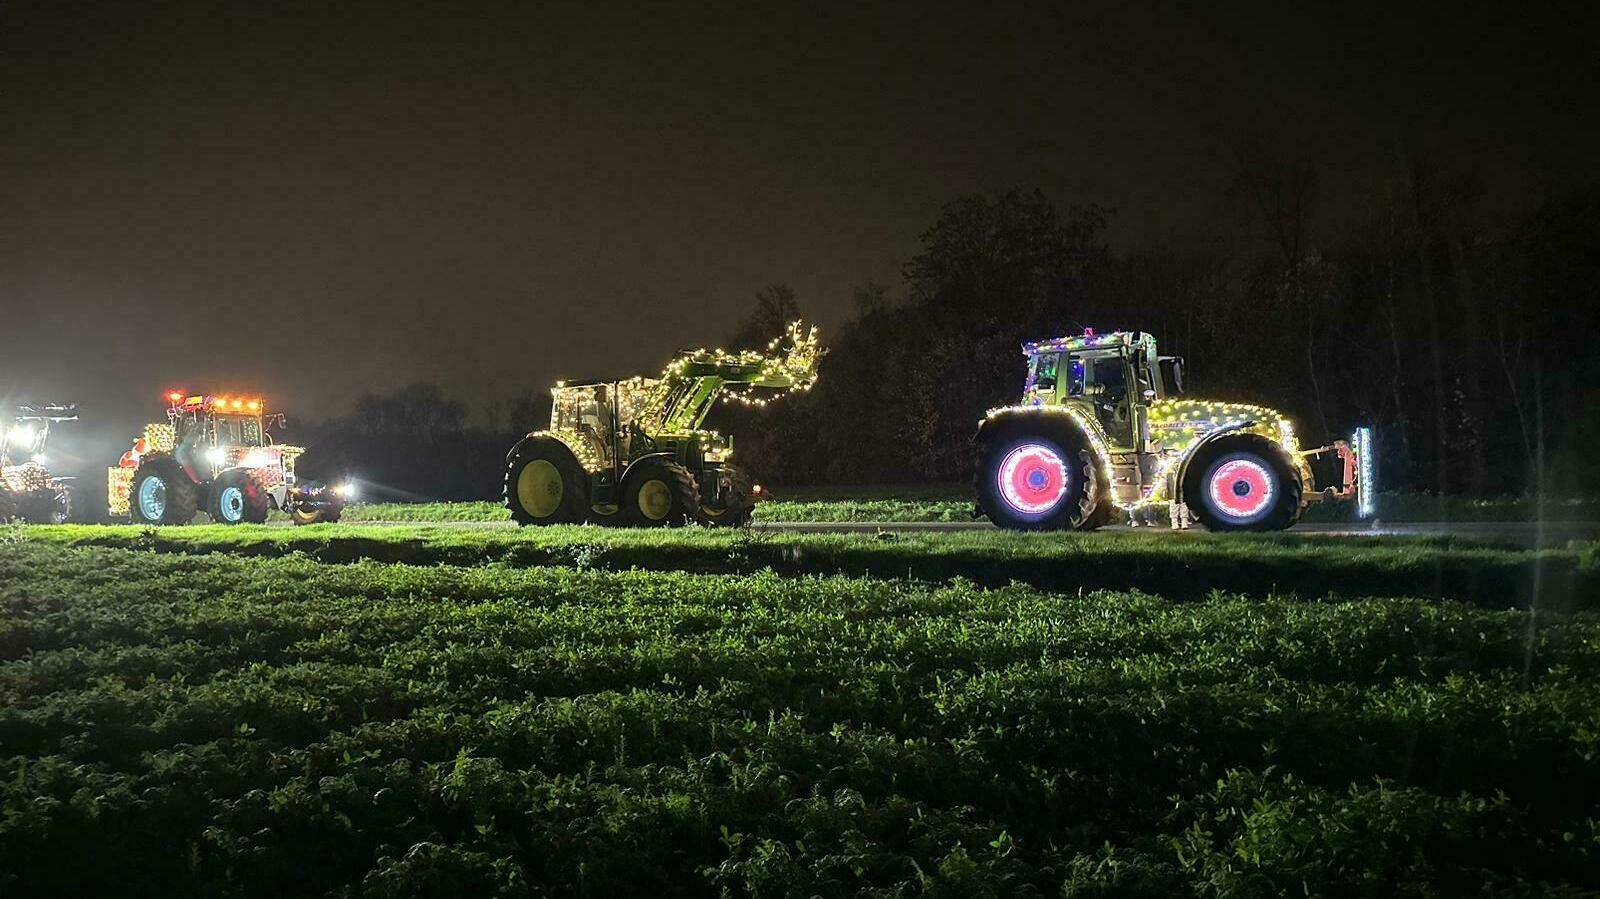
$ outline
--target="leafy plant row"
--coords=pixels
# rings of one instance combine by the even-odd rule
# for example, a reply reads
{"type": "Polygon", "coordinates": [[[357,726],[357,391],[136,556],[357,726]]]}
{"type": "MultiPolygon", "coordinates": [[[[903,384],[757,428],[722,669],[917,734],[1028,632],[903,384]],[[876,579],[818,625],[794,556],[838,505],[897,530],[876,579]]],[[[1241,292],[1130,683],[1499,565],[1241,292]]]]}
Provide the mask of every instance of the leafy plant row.
{"type": "Polygon", "coordinates": [[[1600,876],[1600,835],[1591,798],[1600,794],[1600,619],[1404,599],[1317,603],[1220,595],[1183,604],[1136,592],[1050,593],[1019,584],[1000,588],[876,579],[394,564],[145,552],[24,540],[0,546],[0,857],[7,896],[81,893],[247,895],[988,895],[1438,895],[1572,892],[1600,876]]]}
{"type": "Polygon", "coordinates": [[[1535,551],[1426,538],[1333,538],[1287,535],[1137,534],[1022,534],[998,532],[927,534],[859,534],[743,533],[714,529],[640,530],[569,526],[512,531],[360,526],[306,529],[203,526],[141,530],[124,526],[50,526],[18,530],[36,540],[184,553],[224,553],[271,556],[302,552],[329,563],[362,559],[419,564],[579,565],[617,571],[631,568],[732,574],[771,570],[788,575],[823,573],[945,581],[959,578],[994,587],[1018,581],[1056,592],[1102,589],[1138,589],[1176,600],[1202,599],[1215,590],[1252,594],[1295,594],[1303,597],[1412,596],[1455,599],[1494,608],[1535,605],[1547,609],[1593,608],[1600,600],[1600,571],[1593,546],[1535,551]]]}

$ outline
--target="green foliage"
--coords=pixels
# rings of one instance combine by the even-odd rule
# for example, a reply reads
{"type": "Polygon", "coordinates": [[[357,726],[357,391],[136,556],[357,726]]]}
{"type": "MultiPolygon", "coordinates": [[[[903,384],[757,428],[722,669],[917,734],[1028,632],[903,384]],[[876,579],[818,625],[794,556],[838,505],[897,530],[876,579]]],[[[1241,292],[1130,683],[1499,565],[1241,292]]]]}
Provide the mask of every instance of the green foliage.
{"type": "MultiPolygon", "coordinates": [[[[1518,612],[1412,598],[1323,602],[1221,593],[1183,603],[1133,591],[1055,593],[1025,585],[740,574],[357,561],[333,566],[292,550],[279,558],[65,544],[38,528],[0,546],[0,882],[5,895],[644,895],[1089,896],[1546,894],[1600,880],[1600,843],[1591,796],[1600,794],[1600,616],[1518,612]]],[[[607,530],[573,529],[562,546],[615,551],[607,530]]]]}
{"type": "Polygon", "coordinates": [[[1600,597],[1600,571],[1580,547],[1536,551],[1481,545],[1447,538],[1339,537],[1182,533],[1017,534],[997,531],[899,534],[748,532],[725,529],[629,529],[581,526],[515,529],[373,526],[299,528],[199,526],[140,531],[116,526],[39,526],[21,530],[37,540],[187,553],[221,552],[274,556],[305,553],[327,563],[363,559],[420,564],[566,565],[618,571],[632,568],[738,574],[770,569],[783,574],[836,573],[943,581],[960,578],[995,587],[1018,581],[1049,590],[1138,589],[1176,600],[1200,600],[1219,590],[1251,594],[1292,593],[1305,597],[1416,596],[1450,598],[1493,607],[1536,604],[1545,609],[1591,607],[1600,597]]]}

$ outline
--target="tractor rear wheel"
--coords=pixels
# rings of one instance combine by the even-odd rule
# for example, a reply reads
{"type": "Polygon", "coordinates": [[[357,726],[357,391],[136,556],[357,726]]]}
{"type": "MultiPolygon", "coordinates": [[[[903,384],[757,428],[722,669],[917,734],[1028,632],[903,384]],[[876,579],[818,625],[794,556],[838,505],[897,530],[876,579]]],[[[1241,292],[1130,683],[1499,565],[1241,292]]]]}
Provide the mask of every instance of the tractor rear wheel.
{"type": "Polygon", "coordinates": [[[698,517],[700,513],[697,488],[694,479],[686,469],[676,463],[662,459],[646,459],[637,463],[626,475],[623,482],[621,511],[628,523],[637,526],[680,526],[698,517]]]}
{"type": "Polygon", "coordinates": [[[271,505],[267,493],[249,470],[236,468],[224,472],[212,483],[208,494],[206,512],[213,521],[220,524],[265,523],[271,505]]]}
{"type": "Polygon", "coordinates": [[[719,501],[712,503],[701,503],[699,511],[699,520],[704,524],[717,526],[742,527],[750,522],[755,506],[755,501],[751,479],[738,469],[728,469],[726,474],[728,485],[719,501]]]}
{"type": "Polygon", "coordinates": [[[137,524],[187,524],[194,518],[198,504],[198,486],[172,457],[162,456],[142,462],[135,472],[130,492],[129,510],[132,521],[137,524]]]}
{"type": "Polygon", "coordinates": [[[975,486],[980,510],[998,527],[1015,530],[1085,530],[1100,526],[1109,512],[1098,512],[1103,505],[1109,508],[1100,480],[1095,452],[1085,437],[1075,429],[1041,421],[1019,420],[1004,423],[979,436],[975,486]]]}
{"type": "Polygon", "coordinates": [[[1203,448],[1187,467],[1183,492],[1185,502],[1196,519],[1211,531],[1274,531],[1289,528],[1300,516],[1303,486],[1299,475],[1281,454],[1257,441],[1221,440],[1216,446],[1203,448]]]}
{"type": "Polygon", "coordinates": [[[541,525],[582,523],[590,513],[588,476],[569,449],[554,438],[541,437],[526,440],[516,448],[508,461],[503,486],[504,501],[513,519],[522,525],[541,525]]]}

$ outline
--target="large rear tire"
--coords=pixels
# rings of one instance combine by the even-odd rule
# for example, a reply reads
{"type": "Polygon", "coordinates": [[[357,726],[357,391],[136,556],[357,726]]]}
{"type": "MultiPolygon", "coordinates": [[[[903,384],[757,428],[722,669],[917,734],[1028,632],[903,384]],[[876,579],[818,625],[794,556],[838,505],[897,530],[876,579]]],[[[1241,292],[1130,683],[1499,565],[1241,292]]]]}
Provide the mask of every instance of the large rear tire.
{"type": "Polygon", "coordinates": [[[1301,513],[1303,487],[1300,477],[1283,455],[1264,440],[1221,439],[1213,446],[1203,447],[1186,468],[1183,497],[1192,515],[1210,531],[1277,531],[1293,526],[1301,513]]]}
{"type": "Polygon", "coordinates": [[[196,515],[198,503],[198,487],[172,457],[164,456],[144,461],[135,472],[129,498],[130,517],[134,523],[147,525],[168,524],[188,524],[196,515]]]}
{"type": "Polygon", "coordinates": [[[1001,528],[1016,530],[1088,530],[1103,524],[1099,510],[1105,502],[1094,451],[1088,440],[1072,426],[1029,418],[999,423],[979,435],[975,485],[980,511],[1001,528]]]}
{"type": "Polygon", "coordinates": [[[751,479],[738,469],[728,469],[725,474],[727,484],[719,501],[712,503],[702,503],[699,510],[699,520],[704,524],[712,526],[743,527],[751,521],[755,507],[755,501],[751,479]]]}
{"type": "Polygon", "coordinates": [[[622,512],[628,524],[636,526],[681,526],[698,517],[699,513],[698,491],[694,479],[686,469],[676,463],[662,459],[645,459],[637,463],[625,476],[622,486],[622,512]]]}
{"type": "Polygon", "coordinates": [[[581,523],[590,515],[589,477],[568,448],[553,438],[538,437],[525,440],[515,449],[508,460],[503,485],[504,501],[513,519],[522,525],[543,525],[581,523]]]}
{"type": "Polygon", "coordinates": [[[236,468],[224,472],[211,484],[207,499],[206,511],[212,521],[219,524],[264,523],[270,510],[270,498],[250,470],[236,468]]]}

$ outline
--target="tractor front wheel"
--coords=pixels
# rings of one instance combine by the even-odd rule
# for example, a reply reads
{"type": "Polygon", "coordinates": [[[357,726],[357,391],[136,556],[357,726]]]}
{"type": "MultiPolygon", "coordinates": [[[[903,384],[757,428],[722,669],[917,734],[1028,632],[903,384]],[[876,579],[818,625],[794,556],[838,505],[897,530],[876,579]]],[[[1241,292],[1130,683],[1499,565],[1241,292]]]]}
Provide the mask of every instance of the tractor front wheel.
{"type": "Polygon", "coordinates": [[[1191,512],[1209,531],[1278,531],[1289,527],[1299,518],[1303,486],[1298,474],[1282,455],[1255,442],[1221,441],[1215,449],[1204,449],[1188,466],[1182,493],[1191,512]]]}
{"type": "Polygon", "coordinates": [[[637,526],[681,526],[699,516],[698,492],[693,478],[687,470],[674,462],[658,459],[646,459],[636,464],[623,480],[621,510],[629,524],[637,526]]]}
{"type": "Polygon", "coordinates": [[[998,527],[1014,530],[1088,530],[1103,524],[1106,513],[1098,512],[1103,504],[1110,507],[1101,487],[1092,446],[1079,432],[1066,428],[1033,429],[1017,422],[980,436],[976,472],[976,491],[980,510],[998,527]]]}
{"type": "Polygon", "coordinates": [[[717,526],[742,527],[750,523],[755,507],[755,499],[751,479],[741,471],[729,469],[726,474],[728,483],[719,500],[713,503],[701,503],[699,511],[699,520],[704,524],[717,526]]]}
{"type": "Polygon", "coordinates": [[[248,469],[233,469],[224,472],[212,483],[208,498],[206,511],[213,521],[220,524],[263,523],[267,520],[270,504],[268,495],[248,469]]]}
{"type": "Polygon", "coordinates": [[[590,512],[588,476],[569,449],[554,438],[542,437],[526,440],[514,450],[507,464],[503,487],[505,503],[513,519],[522,525],[542,525],[582,523],[590,512]]]}
{"type": "Polygon", "coordinates": [[[136,471],[131,485],[129,507],[131,520],[137,524],[187,524],[194,518],[198,504],[198,486],[173,458],[164,456],[144,461],[136,471]]]}
{"type": "Polygon", "coordinates": [[[47,487],[34,490],[17,497],[15,505],[15,516],[24,521],[41,524],[65,524],[72,518],[72,490],[68,487],[53,489],[47,487]]]}

